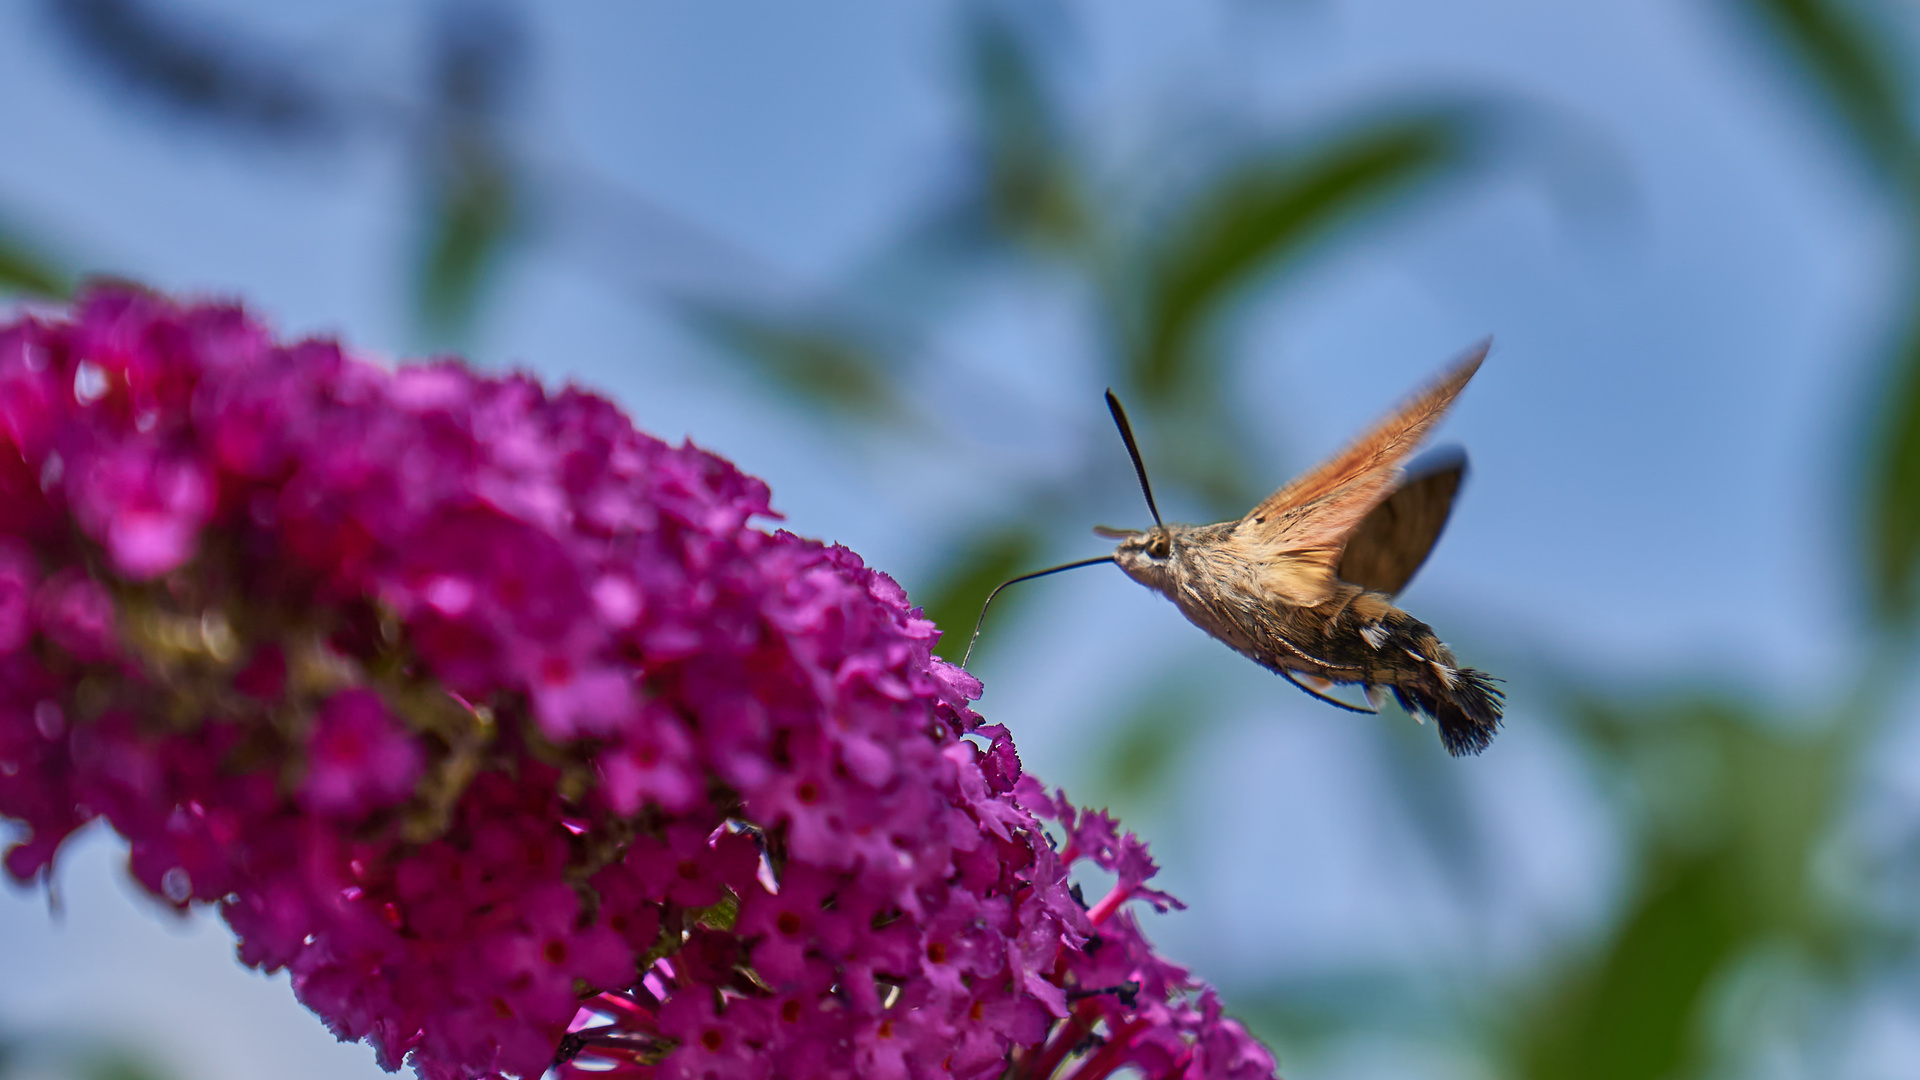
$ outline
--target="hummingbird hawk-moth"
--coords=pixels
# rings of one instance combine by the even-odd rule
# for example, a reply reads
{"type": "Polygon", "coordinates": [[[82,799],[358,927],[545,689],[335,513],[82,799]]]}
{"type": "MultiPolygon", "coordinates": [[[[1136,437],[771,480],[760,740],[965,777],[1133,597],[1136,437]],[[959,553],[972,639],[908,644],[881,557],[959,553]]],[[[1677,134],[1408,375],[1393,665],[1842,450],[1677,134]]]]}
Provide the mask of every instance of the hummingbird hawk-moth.
{"type": "Polygon", "coordinates": [[[1338,454],[1276,491],[1238,520],[1200,526],[1162,522],[1125,412],[1110,389],[1106,401],[1128,450],[1155,524],[1147,530],[1096,528],[1096,534],[1121,541],[1113,554],[1019,577],[1008,583],[1111,560],[1128,576],[1168,598],[1196,626],[1317,698],[1352,711],[1377,713],[1384,687],[1416,718],[1434,717],[1445,748],[1454,755],[1477,754],[1488,746],[1501,720],[1503,694],[1484,672],[1458,666],[1453,654],[1428,625],[1396,607],[1394,598],[1423,563],[1442,530],[1466,470],[1465,455],[1457,450],[1431,455],[1408,472],[1403,465],[1477,370],[1488,349],[1482,344],[1338,454]],[[1361,685],[1372,708],[1354,706],[1324,692],[1331,684],[1361,685]]]}

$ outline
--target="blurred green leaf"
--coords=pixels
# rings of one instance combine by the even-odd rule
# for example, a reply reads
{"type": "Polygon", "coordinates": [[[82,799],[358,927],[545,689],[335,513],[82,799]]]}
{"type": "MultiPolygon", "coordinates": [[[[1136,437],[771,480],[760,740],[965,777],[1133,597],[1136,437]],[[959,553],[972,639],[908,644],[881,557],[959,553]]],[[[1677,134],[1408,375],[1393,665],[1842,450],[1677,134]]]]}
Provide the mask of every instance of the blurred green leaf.
{"type": "Polygon", "coordinates": [[[1003,11],[977,4],[969,10],[966,32],[966,58],[984,174],[979,196],[991,225],[1004,235],[1050,248],[1072,250],[1085,242],[1090,223],[1076,163],[1069,150],[1072,141],[1047,93],[1040,60],[1031,44],[1003,11]]]}
{"type": "Polygon", "coordinates": [[[1800,735],[1772,731],[1753,725],[1729,726],[1724,735],[1729,810],[1737,824],[1739,887],[1753,922],[1770,933],[1793,936],[1813,955],[1834,959],[1840,913],[1830,910],[1814,881],[1812,868],[1817,848],[1844,812],[1849,744],[1842,728],[1800,735]]]}
{"type": "Polygon", "coordinates": [[[1219,719],[1208,693],[1177,670],[1142,695],[1131,710],[1107,730],[1090,795],[1092,803],[1110,806],[1124,820],[1141,820],[1160,808],[1164,798],[1170,794],[1189,750],[1200,744],[1219,719]]]}
{"type": "Polygon", "coordinates": [[[1169,701],[1157,700],[1135,711],[1110,730],[1104,751],[1105,756],[1094,795],[1097,801],[1112,804],[1118,799],[1125,799],[1138,805],[1166,786],[1192,737],[1181,722],[1192,716],[1191,710],[1180,710],[1169,701]]]}
{"type": "Polygon", "coordinates": [[[73,284],[65,274],[27,246],[0,236],[0,290],[59,299],[63,299],[71,295],[73,284]]]}
{"type": "Polygon", "coordinates": [[[42,1078],[69,1077],[75,1080],[171,1080],[173,1073],[170,1069],[129,1048],[132,1044],[116,1045],[119,1040],[79,1036],[65,1032],[48,1032],[25,1038],[0,1038],[0,1080],[16,1076],[42,1078]]]}
{"type": "Polygon", "coordinates": [[[157,101],[191,116],[228,125],[231,130],[279,138],[314,138],[334,133],[341,119],[335,105],[282,50],[238,34],[237,27],[214,22],[207,11],[184,12],[176,5],[138,0],[66,0],[45,5],[54,25],[90,61],[96,63],[146,105],[157,101]]]}
{"type": "Polygon", "coordinates": [[[87,1080],[170,1080],[172,1074],[128,1052],[113,1052],[89,1058],[81,1075],[87,1080]]]}
{"type": "Polygon", "coordinates": [[[1672,1080],[1695,1071],[1703,1048],[1701,1027],[1710,983],[1752,929],[1743,919],[1728,850],[1694,854],[1653,868],[1649,880],[1587,980],[1570,985],[1539,1014],[1524,1020],[1523,1075],[1548,1080],[1672,1080]]]}
{"type": "MultiPolygon", "coordinates": [[[[1022,522],[970,540],[945,563],[946,568],[930,586],[915,593],[928,598],[923,604],[925,613],[943,632],[939,650],[942,656],[957,663],[967,650],[969,640],[987,597],[999,584],[1021,573],[1039,568],[1033,564],[1042,545],[1039,537],[1032,527],[1022,522]]],[[[993,623],[1006,629],[1008,614],[1022,603],[1017,586],[995,600],[994,619],[982,629],[981,640],[983,649],[994,638],[993,623]]]]}
{"type": "Polygon", "coordinates": [[[1555,1080],[1664,1080],[1698,1074],[1711,1050],[1703,1023],[1735,962],[1774,941],[1793,940],[1803,955],[1835,957],[1837,915],[1824,910],[1811,873],[1816,848],[1843,810],[1847,731],[1838,725],[1811,730],[1785,730],[1737,703],[1706,698],[1659,702],[1581,702],[1570,711],[1601,757],[1612,762],[1639,813],[1636,849],[1642,882],[1618,929],[1596,946],[1588,964],[1557,970],[1558,983],[1536,995],[1539,1011],[1522,1018],[1518,1049],[1524,1075],[1555,1080]]]}
{"type": "Polygon", "coordinates": [[[1882,47],[1880,35],[1864,24],[1842,4],[1826,0],[1739,0],[1739,4],[1772,30],[1806,68],[1869,162],[1897,181],[1910,182],[1920,178],[1907,175],[1912,166],[1913,143],[1905,103],[1906,95],[1895,59],[1882,47]]]}
{"type": "Polygon", "coordinates": [[[1246,1025],[1277,1057],[1282,1078],[1311,1074],[1302,1071],[1302,1062],[1369,1028],[1397,1033],[1404,1030],[1410,1009],[1407,1002],[1408,980],[1396,974],[1381,978],[1346,968],[1318,976],[1269,984],[1252,993],[1223,994],[1227,1013],[1246,1025]]]}
{"type": "Polygon", "coordinates": [[[1198,194],[1168,224],[1139,299],[1141,315],[1129,372],[1133,384],[1153,400],[1180,391],[1198,395],[1209,389],[1198,364],[1202,334],[1211,320],[1249,284],[1335,225],[1408,192],[1460,160],[1468,136],[1463,119],[1446,113],[1396,119],[1343,135],[1305,153],[1255,160],[1228,170],[1198,194]]]}
{"type": "MultiPolygon", "coordinates": [[[[1768,29],[1795,56],[1866,162],[1890,182],[1906,201],[1909,239],[1920,226],[1920,159],[1908,103],[1911,89],[1901,70],[1901,57],[1888,47],[1884,29],[1869,22],[1871,12],[1833,0],[1740,0],[1739,6],[1768,29]]],[[[1920,319],[1910,317],[1901,348],[1889,364],[1885,392],[1874,399],[1882,411],[1871,426],[1862,494],[1864,573],[1869,609],[1884,625],[1902,629],[1913,621],[1919,601],[1915,569],[1920,560],[1920,319]]]]}
{"type": "Polygon", "coordinates": [[[505,167],[482,149],[470,148],[454,152],[434,197],[433,221],[427,235],[418,288],[418,312],[423,328],[438,339],[456,338],[470,328],[489,274],[497,263],[515,219],[514,189],[505,167]]]}
{"type": "Polygon", "coordinates": [[[1904,626],[1913,622],[1920,596],[1916,574],[1920,569],[1920,314],[1908,329],[1905,348],[1897,357],[1885,393],[1876,397],[1885,411],[1873,428],[1875,435],[1867,445],[1866,483],[1863,501],[1866,555],[1863,568],[1870,611],[1889,625],[1904,626]]]}
{"type": "Polygon", "coordinates": [[[1851,730],[1836,723],[1809,729],[1788,729],[1733,701],[1697,698],[1643,703],[1584,703],[1575,710],[1576,721],[1637,793],[1639,844],[1656,861],[1708,848],[1729,851],[1748,922],[1772,932],[1796,936],[1817,950],[1832,924],[1831,914],[1822,910],[1809,872],[1815,849],[1842,813],[1851,730]]]}
{"type": "Polygon", "coordinates": [[[811,403],[872,418],[894,414],[901,407],[888,376],[888,351],[854,331],[703,303],[686,303],[681,309],[694,326],[760,375],[811,403]]]}

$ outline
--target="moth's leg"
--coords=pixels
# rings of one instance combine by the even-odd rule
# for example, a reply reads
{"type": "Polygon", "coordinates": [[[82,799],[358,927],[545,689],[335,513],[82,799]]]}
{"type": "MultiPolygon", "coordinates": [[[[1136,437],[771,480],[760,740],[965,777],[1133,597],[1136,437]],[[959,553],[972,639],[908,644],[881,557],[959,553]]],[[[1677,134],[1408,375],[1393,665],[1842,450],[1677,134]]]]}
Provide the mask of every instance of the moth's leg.
{"type": "Polygon", "coordinates": [[[1348,703],[1312,687],[1301,681],[1284,668],[1275,667],[1274,670],[1290,683],[1313,697],[1347,711],[1368,715],[1377,714],[1378,708],[1364,708],[1348,703]]]}

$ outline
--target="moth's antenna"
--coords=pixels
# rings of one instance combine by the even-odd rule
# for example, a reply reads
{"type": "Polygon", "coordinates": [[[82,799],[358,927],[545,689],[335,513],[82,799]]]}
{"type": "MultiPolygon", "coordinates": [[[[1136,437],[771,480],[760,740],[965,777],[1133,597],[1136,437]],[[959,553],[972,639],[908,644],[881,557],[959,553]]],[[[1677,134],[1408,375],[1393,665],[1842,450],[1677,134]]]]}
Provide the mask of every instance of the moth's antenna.
{"type": "Polygon", "coordinates": [[[1128,451],[1137,474],[1142,491],[1156,524],[1163,525],[1152,494],[1145,469],[1128,420],[1123,408],[1110,387],[1106,392],[1106,401],[1128,451]]]}
{"type": "Polygon", "coordinates": [[[1073,569],[1114,561],[1113,556],[1109,555],[1074,562],[1014,577],[1000,584],[989,595],[976,622],[976,626],[963,659],[961,667],[966,667],[972,650],[982,630],[986,613],[994,599],[1005,588],[1009,585],[1034,579],[1073,569]]]}

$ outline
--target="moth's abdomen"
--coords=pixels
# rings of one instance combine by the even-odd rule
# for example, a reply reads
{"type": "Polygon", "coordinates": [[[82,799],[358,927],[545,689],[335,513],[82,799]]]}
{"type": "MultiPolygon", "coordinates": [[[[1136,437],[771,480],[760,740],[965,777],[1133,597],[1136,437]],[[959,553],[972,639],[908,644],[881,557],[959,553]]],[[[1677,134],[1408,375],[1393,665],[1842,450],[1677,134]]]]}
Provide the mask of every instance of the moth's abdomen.
{"type": "Polygon", "coordinates": [[[1363,636],[1378,655],[1380,682],[1390,686],[1401,706],[1414,715],[1434,718],[1445,748],[1455,756],[1480,753],[1489,745],[1501,722],[1504,696],[1491,676],[1477,670],[1457,667],[1452,651],[1422,622],[1395,609],[1392,617],[1362,629],[1363,636]]]}
{"type": "Polygon", "coordinates": [[[1177,588],[1151,583],[1176,603],[1188,619],[1218,640],[1269,669],[1288,675],[1301,674],[1339,684],[1360,684],[1370,688],[1391,688],[1400,704],[1415,716],[1435,718],[1444,747],[1454,755],[1477,754],[1489,745],[1501,722],[1503,695],[1487,673],[1458,667],[1451,651],[1426,624],[1394,606],[1390,598],[1343,582],[1335,597],[1312,607],[1277,602],[1244,588],[1218,587],[1224,579],[1189,575],[1177,588]],[[1217,587],[1197,588],[1196,579],[1217,587]]]}
{"type": "Polygon", "coordinates": [[[1455,669],[1453,686],[1439,689],[1416,680],[1394,685],[1393,690],[1402,707],[1413,713],[1431,716],[1435,719],[1444,747],[1454,756],[1478,754],[1489,746],[1501,723],[1503,694],[1486,674],[1473,669],[1455,669]]]}

